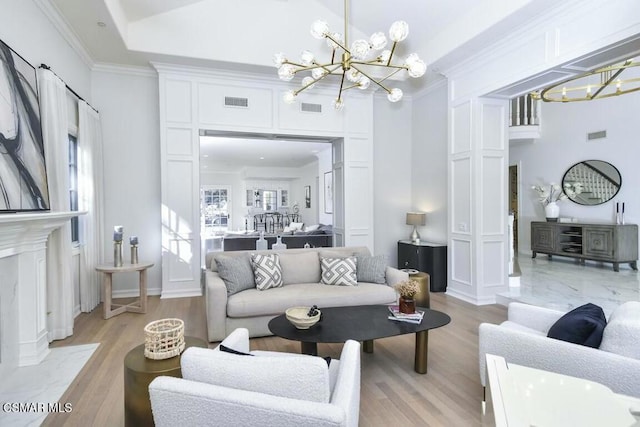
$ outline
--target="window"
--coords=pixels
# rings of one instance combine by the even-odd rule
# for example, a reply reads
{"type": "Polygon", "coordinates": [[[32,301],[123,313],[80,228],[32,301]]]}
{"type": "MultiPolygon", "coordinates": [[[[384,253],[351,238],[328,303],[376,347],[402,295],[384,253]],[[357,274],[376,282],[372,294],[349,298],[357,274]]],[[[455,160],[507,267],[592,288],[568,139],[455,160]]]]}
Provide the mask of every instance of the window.
{"type": "MultiPolygon", "coordinates": [[[[78,147],[77,138],[72,135],[69,135],[69,181],[70,203],[70,211],[78,211],[78,147]]],[[[79,243],[79,218],[76,216],[71,219],[71,235],[73,243],[79,243]]]]}
{"type": "Polygon", "coordinates": [[[230,190],[222,186],[204,186],[201,193],[202,201],[202,216],[204,231],[225,231],[229,226],[230,208],[229,204],[230,200],[230,190]]]}
{"type": "Polygon", "coordinates": [[[268,212],[271,211],[275,211],[277,208],[277,192],[274,190],[264,190],[263,193],[263,209],[268,212]]]}

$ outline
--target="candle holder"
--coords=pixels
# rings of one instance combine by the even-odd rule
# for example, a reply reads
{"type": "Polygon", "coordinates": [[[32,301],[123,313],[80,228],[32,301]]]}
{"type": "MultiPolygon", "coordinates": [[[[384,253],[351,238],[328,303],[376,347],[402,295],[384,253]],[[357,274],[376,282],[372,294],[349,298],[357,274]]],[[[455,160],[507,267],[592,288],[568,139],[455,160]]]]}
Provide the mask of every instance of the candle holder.
{"type": "Polygon", "coordinates": [[[114,241],[114,267],[122,267],[123,265],[123,253],[122,242],[121,240],[119,241],[114,241]]]}
{"type": "Polygon", "coordinates": [[[131,264],[137,264],[139,263],[138,256],[138,245],[131,245],[131,264]]]}

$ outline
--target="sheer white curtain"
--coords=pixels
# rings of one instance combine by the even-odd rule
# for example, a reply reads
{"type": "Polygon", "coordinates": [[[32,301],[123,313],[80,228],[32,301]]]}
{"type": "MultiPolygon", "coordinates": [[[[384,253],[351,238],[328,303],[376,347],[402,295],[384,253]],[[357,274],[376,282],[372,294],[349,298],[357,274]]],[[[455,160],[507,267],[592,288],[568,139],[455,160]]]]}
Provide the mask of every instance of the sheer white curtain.
{"type": "Polygon", "coordinates": [[[95,266],[104,260],[104,251],[102,246],[103,236],[103,220],[102,216],[103,208],[102,132],[99,114],[83,101],[79,101],[78,147],[78,155],[79,209],[88,213],[80,218],[82,249],[82,274],[80,287],[81,311],[88,312],[92,310],[99,304],[101,299],[100,286],[95,266]]]}
{"type": "MultiPolygon", "coordinates": [[[[39,69],[38,74],[42,120],[42,126],[50,200],[51,211],[69,211],[70,207],[69,185],[67,96],[65,84],[49,70],[39,69]]],[[[71,271],[71,228],[69,222],[52,233],[49,237],[47,255],[47,298],[48,314],[47,321],[49,341],[65,338],[73,334],[73,308],[74,298],[71,271]]]]}

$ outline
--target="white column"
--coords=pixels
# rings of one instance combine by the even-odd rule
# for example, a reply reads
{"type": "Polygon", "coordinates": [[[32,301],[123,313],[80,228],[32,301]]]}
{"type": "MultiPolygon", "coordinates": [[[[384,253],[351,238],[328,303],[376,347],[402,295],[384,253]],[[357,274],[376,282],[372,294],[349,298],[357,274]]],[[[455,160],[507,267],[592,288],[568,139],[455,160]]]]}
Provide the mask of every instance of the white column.
{"type": "Polygon", "coordinates": [[[508,225],[509,247],[509,275],[513,274],[514,266],[514,255],[515,257],[514,250],[514,215],[509,213],[508,220],[508,225]]]}
{"type": "Polygon", "coordinates": [[[470,98],[451,103],[449,110],[449,255],[449,279],[447,293],[475,304],[495,304],[495,294],[508,289],[508,232],[507,228],[508,202],[507,188],[508,178],[508,101],[485,98],[470,98]]]}

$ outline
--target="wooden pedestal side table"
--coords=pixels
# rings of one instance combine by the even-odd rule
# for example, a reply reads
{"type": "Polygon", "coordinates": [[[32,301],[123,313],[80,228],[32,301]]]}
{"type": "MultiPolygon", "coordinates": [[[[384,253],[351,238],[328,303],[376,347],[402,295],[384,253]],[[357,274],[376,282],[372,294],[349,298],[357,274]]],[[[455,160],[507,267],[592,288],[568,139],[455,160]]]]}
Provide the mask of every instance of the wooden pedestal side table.
{"type": "Polygon", "coordinates": [[[401,270],[408,273],[410,279],[415,281],[419,284],[420,290],[414,297],[415,302],[416,306],[430,308],[430,276],[428,273],[420,272],[414,269],[405,269],[401,270]]]}
{"type": "Polygon", "coordinates": [[[96,266],[96,270],[103,273],[103,293],[104,319],[108,319],[123,312],[146,313],[147,297],[147,269],[155,264],[148,262],[141,262],[137,264],[125,264],[119,267],[115,267],[112,265],[100,265],[96,266]],[[139,271],[139,285],[140,295],[139,300],[129,304],[112,304],[112,277],[113,273],[130,272],[135,272],[139,271]]]}
{"type": "MultiPolygon", "coordinates": [[[[181,356],[177,356],[162,360],[147,359],[144,355],[145,344],[141,344],[128,352],[124,360],[124,404],[125,426],[150,426],[154,425],[148,388],[151,381],[159,376],[182,377],[180,364],[181,356]]],[[[208,343],[202,339],[186,336],[185,341],[185,350],[189,347],[197,347],[208,348],[208,343]]]]}

